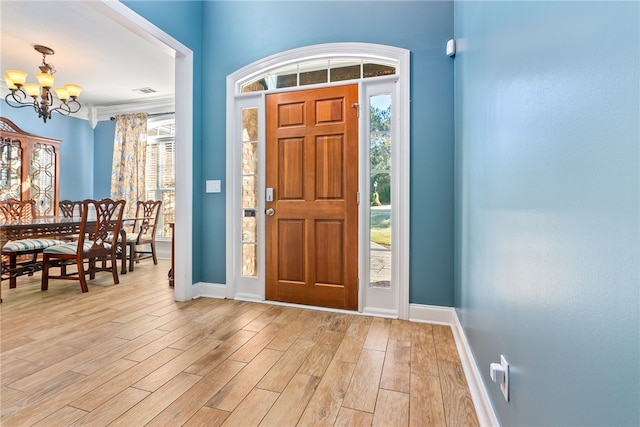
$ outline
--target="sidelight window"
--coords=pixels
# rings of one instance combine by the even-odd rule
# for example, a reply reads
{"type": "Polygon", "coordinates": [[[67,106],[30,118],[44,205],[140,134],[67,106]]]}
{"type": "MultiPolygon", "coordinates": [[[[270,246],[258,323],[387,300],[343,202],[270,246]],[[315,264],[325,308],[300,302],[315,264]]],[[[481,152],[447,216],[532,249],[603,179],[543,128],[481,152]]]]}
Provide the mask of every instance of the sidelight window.
{"type": "Polygon", "coordinates": [[[257,195],[258,183],[258,107],[242,108],[242,153],[241,157],[242,165],[242,276],[258,276],[258,228],[256,212],[258,205],[257,195]]]}
{"type": "Polygon", "coordinates": [[[369,97],[370,114],[369,127],[369,152],[370,208],[369,212],[370,222],[370,275],[369,282],[371,287],[389,288],[391,284],[391,237],[392,231],[391,222],[392,209],[391,198],[391,156],[392,152],[391,115],[391,96],[387,94],[378,94],[369,97]]]}

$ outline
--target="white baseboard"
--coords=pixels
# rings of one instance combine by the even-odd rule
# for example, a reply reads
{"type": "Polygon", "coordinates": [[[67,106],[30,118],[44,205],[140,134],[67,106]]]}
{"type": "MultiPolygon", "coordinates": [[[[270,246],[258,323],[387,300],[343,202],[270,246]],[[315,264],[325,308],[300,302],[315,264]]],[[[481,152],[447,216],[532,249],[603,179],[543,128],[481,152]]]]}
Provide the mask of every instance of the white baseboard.
{"type": "Polygon", "coordinates": [[[227,299],[227,286],[223,284],[217,284],[202,282],[198,282],[200,283],[193,284],[190,289],[191,293],[190,298],[193,299],[201,297],[215,298],[220,299],[227,299]]]}
{"type": "Polygon", "coordinates": [[[477,364],[469,346],[467,338],[456,314],[455,317],[455,324],[451,325],[454,336],[463,367],[478,417],[481,426],[485,426],[489,427],[500,426],[493,407],[488,395],[477,364]]]}
{"type": "Polygon", "coordinates": [[[160,259],[166,259],[170,260],[171,258],[171,241],[169,240],[164,240],[156,239],[156,247],[157,257],[160,259]]]}
{"type": "Polygon", "coordinates": [[[433,306],[427,305],[409,304],[409,321],[443,324],[453,326],[457,318],[457,316],[454,309],[449,307],[433,306]]]}
{"type": "Polygon", "coordinates": [[[443,324],[451,326],[458,351],[465,374],[480,425],[484,427],[494,427],[500,425],[497,418],[476,363],[467,341],[466,336],[454,308],[445,307],[410,304],[409,313],[410,321],[429,323],[443,324]]]}

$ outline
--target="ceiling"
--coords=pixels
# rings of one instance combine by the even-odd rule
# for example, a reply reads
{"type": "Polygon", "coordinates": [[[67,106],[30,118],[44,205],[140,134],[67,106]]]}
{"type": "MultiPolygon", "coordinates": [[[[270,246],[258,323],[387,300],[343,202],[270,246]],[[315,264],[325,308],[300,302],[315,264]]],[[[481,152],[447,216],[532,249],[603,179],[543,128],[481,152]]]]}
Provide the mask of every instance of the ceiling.
{"type": "MultiPolygon", "coordinates": [[[[28,1],[0,0],[0,73],[8,69],[18,69],[29,73],[27,81],[37,82],[35,76],[42,61],[42,55],[34,50],[33,45],[44,45],[54,50],[55,54],[47,57],[47,62],[54,64],[57,71],[55,86],[71,83],[80,85],[83,89],[78,100],[83,104],[82,112],[86,118],[91,106],[100,121],[106,115],[139,110],[142,104],[147,112],[167,111],[172,108],[174,96],[174,58],[168,51],[132,32],[94,8],[90,2],[70,1],[28,1]],[[150,94],[138,94],[134,89],[151,88],[157,92],[150,94]]],[[[0,84],[3,97],[8,91],[3,78],[0,84]]]]}

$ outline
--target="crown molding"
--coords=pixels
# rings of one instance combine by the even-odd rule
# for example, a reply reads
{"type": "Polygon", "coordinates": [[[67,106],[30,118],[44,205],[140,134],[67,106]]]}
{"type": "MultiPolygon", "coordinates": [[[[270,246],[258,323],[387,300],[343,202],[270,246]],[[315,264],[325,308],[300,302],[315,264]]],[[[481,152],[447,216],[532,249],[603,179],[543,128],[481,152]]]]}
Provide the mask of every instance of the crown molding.
{"type": "MultiPolygon", "coordinates": [[[[98,121],[109,120],[113,116],[121,114],[139,112],[143,111],[150,114],[171,112],[175,111],[175,96],[164,96],[160,97],[152,97],[143,99],[126,101],[97,105],[82,104],[82,108],[76,113],[69,116],[89,121],[93,129],[98,121]]],[[[0,93],[3,99],[10,91],[5,87],[0,87],[0,93]]]]}
{"type": "Polygon", "coordinates": [[[126,113],[130,113],[143,111],[150,114],[159,113],[173,112],[175,108],[175,96],[166,96],[164,97],[147,98],[143,100],[124,101],[122,102],[99,105],[93,107],[96,111],[96,118],[98,121],[109,120],[112,116],[126,113]]]}

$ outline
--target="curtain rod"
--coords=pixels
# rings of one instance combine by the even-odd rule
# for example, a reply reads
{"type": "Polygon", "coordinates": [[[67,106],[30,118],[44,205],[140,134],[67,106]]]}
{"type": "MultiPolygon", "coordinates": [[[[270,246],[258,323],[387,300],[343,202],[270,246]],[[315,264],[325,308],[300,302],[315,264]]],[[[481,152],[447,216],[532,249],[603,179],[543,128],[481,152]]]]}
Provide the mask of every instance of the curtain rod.
{"type": "MultiPolygon", "coordinates": [[[[166,112],[164,113],[156,113],[148,114],[148,117],[153,117],[167,115],[172,115],[176,113],[174,112],[166,112]]],[[[116,120],[116,117],[110,117],[111,122],[112,121],[116,120]]]]}

